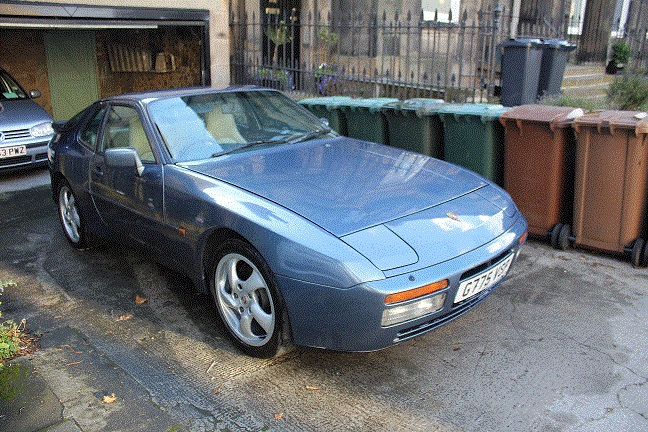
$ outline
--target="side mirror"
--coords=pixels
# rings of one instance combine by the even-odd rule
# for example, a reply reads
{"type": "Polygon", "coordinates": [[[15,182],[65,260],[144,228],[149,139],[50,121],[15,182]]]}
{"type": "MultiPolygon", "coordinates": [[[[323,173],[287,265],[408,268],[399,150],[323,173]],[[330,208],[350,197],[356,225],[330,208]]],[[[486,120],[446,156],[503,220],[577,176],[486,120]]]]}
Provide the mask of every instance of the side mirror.
{"type": "Polygon", "coordinates": [[[29,92],[30,98],[32,98],[33,99],[41,97],[41,92],[37,90],[32,90],[29,92]]]}
{"type": "Polygon", "coordinates": [[[104,154],[106,165],[113,167],[120,167],[127,168],[131,167],[135,169],[140,177],[144,171],[144,167],[136,150],[130,147],[124,148],[115,148],[106,150],[104,154]]]}
{"type": "Polygon", "coordinates": [[[53,122],[52,125],[53,128],[56,133],[61,133],[59,132],[63,131],[64,127],[67,123],[67,121],[55,121],[57,122],[53,122]]]}

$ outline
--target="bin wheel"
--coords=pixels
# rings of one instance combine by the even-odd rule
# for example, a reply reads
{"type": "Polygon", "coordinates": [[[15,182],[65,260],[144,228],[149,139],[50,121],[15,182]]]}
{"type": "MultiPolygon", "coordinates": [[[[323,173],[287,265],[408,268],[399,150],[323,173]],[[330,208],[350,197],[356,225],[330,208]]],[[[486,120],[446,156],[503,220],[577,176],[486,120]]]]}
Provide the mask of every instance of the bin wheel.
{"type": "Polygon", "coordinates": [[[561,250],[566,250],[570,246],[571,228],[570,224],[566,224],[561,227],[558,237],[557,248],[561,250]]]}
{"type": "Polygon", "coordinates": [[[648,241],[645,241],[643,252],[643,254],[640,265],[642,266],[640,267],[648,267],[648,241]]]}
{"type": "Polygon", "coordinates": [[[642,266],[644,259],[643,259],[645,243],[643,239],[639,238],[640,239],[635,240],[633,244],[631,258],[631,262],[632,266],[636,268],[642,266]]]}
{"type": "Polygon", "coordinates": [[[553,248],[558,249],[558,240],[560,232],[564,224],[560,223],[559,223],[557,224],[556,224],[551,232],[551,238],[550,243],[553,248]]]}

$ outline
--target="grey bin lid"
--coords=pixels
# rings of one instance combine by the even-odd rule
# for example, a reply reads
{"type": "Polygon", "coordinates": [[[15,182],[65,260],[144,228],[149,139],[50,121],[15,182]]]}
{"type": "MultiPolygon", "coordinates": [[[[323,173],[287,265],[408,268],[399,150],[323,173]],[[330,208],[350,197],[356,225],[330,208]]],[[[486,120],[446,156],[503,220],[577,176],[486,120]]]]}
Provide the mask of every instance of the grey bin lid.
{"type": "Polygon", "coordinates": [[[542,40],[535,38],[519,38],[517,39],[510,39],[501,43],[502,48],[534,48],[541,49],[543,44],[542,40]]]}
{"type": "Polygon", "coordinates": [[[576,49],[577,45],[569,43],[567,40],[557,39],[547,39],[543,41],[543,43],[545,48],[553,49],[557,49],[565,51],[572,51],[576,49]]]}

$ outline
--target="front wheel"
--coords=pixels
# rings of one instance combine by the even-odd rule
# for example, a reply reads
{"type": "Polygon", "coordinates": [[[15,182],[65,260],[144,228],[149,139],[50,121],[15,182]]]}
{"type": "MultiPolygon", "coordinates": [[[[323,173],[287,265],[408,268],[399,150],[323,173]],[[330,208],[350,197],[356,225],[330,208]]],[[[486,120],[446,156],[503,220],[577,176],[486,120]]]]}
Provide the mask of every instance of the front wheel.
{"type": "Polygon", "coordinates": [[[78,210],[76,197],[69,184],[66,180],[62,180],[59,185],[57,194],[58,200],[58,213],[64,233],[67,239],[72,246],[78,249],[82,249],[90,246],[90,238],[87,232],[85,223],[82,216],[78,210]]]}
{"type": "Polygon", "coordinates": [[[250,355],[265,358],[277,355],[281,340],[283,323],[282,310],[277,291],[271,271],[259,253],[250,245],[242,240],[229,239],[217,250],[211,286],[211,290],[220,316],[231,337],[241,350],[250,355]]]}

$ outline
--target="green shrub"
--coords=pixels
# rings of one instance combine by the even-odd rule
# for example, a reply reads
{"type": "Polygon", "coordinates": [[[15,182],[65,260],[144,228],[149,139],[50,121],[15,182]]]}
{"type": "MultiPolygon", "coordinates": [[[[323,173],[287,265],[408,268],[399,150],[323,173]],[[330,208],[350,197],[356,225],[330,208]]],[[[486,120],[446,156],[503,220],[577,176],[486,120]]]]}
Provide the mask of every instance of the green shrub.
{"type": "Polygon", "coordinates": [[[622,65],[626,64],[630,60],[632,53],[631,49],[626,43],[621,41],[616,41],[612,46],[611,59],[618,65],[622,65]]]}
{"type": "MultiPolygon", "coordinates": [[[[14,321],[8,320],[7,321],[0,323],[0,370],[2,367],[3,361],[12,357],[19,351],[22,334],[25,324],[25,320],[23,320],[18,325],[14,321]]],[[[3,293],[5,288],[16,285],[13,281],[4,282],[0,280],[0,296],[3,293]]],[[[0,318],[2,317],[2,313],[0,310],[0,318]]]]}
{"type": "Polygon", "coordinates": [[[648,77],[634,73],[628,73],[616,78],[609,86],[607,96],[609,103],[616,108],[623,110],[648,110],[648,77]]]}

